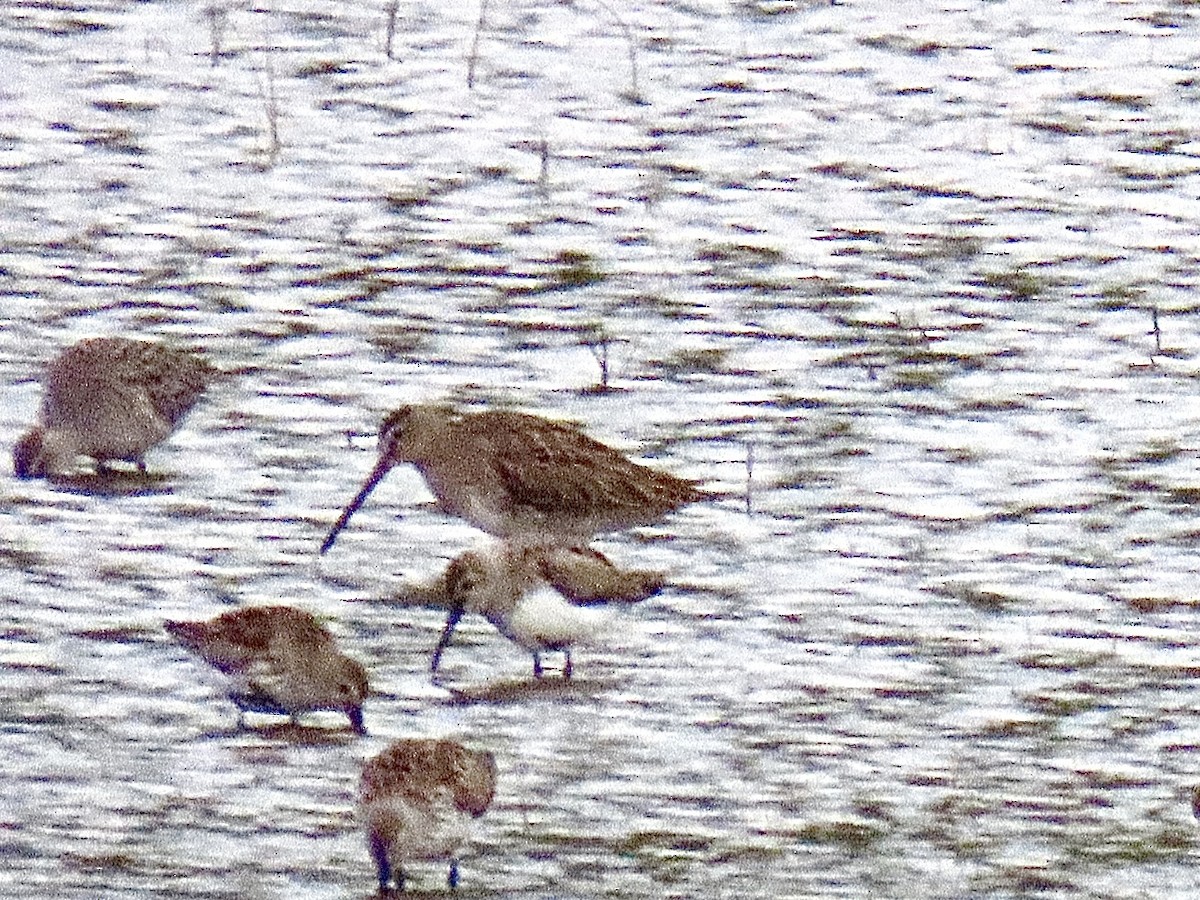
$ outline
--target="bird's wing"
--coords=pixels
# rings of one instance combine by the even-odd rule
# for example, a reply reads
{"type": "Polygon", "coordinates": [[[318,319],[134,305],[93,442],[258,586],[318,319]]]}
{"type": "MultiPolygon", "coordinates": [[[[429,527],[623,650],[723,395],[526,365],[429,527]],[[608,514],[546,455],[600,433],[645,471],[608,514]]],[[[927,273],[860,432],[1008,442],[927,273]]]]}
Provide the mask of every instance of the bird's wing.
{"type": "Polygon", "coordinates": [[[173,426],[193,407],[217,370],[195,355],[153,342],[115,337],[82,340],[64,350],[49,366],[46,372],[44,409],[57,411],[65,418],[86,416],[98,397],[110,392],[130,398],[135,391],[142,391],[157,415],[173,426]]]}
{"type": "Polygon", "coordinates": [[[454,804],[459,809],[477,817],[483,814],[490,805],[494,797],[497,772],[494,755],[486,751],[475,751],[459,746],[453,748],[454,790],[454,804]]]}
{"type": "Polygon", "coordinates": [[[136,365],[131,366],[137,380],[145,389],[152,405],[161,416],[174,426],[198,401],[206,387],[214,378],[216,370],[204,360],[192,354],[151,343],[145,343],[137,352],[136,365]]]}
{"type": "Polygon", "coordinates": [[[556,590],[574,604],[609,603],[633,603],[642,601],[660,592],[666,583],[665,574],[656,571],[617,568],[606,556],[591,548],[579,547],[555,547],[538,549],[536,560],[540,574],[556,590]]]}
{"type": "Polygon", "coordinates": [[[520,416],[520,421],[511,423],[513,427],[498,427],[486,433],[496,474],[506,490],[517,504],[549,512],[572,510],[582,513],[607,508],[638,495],[637,491],[630,491],[628,473],[632,470],[646,470],[626,459],[622,454],[569,426],[529,416],[520,416]]]}

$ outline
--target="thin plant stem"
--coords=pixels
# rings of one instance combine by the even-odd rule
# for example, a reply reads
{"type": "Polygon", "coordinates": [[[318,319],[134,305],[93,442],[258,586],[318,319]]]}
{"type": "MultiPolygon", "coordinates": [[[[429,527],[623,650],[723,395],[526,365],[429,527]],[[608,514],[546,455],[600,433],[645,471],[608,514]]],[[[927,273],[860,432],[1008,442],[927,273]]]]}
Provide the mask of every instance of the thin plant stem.
{"type": "Polygon", "coordinates": [[[468,60],[468,88],[473,90],[475,82],[475,75],[482,32],[485,25],[488,0],[480,0],[479,15],[468,60]]]}

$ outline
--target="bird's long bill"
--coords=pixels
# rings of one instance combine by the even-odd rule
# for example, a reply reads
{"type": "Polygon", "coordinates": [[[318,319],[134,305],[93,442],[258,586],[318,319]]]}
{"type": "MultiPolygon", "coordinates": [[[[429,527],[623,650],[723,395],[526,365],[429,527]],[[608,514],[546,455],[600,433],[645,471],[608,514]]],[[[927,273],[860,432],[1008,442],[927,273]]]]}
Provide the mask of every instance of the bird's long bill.
{"type": "Polygon", "coordinates": [[[441,637],[432,657],[431,664],[431,672],[436,674],[443,651],[449,646],[455,628],[464,613],[464,606],[455,606],[450,609],[441,637]]]}
{"type": "Polygon", "coordinates": [[[355,497],[345,508],[329,532],[320,549],[322,556],[334,543],[339,533],[346,525],[351,517],[363,504],[368,496],[394,464],[389,457],[385,455],[380,458],[355,497]]]}

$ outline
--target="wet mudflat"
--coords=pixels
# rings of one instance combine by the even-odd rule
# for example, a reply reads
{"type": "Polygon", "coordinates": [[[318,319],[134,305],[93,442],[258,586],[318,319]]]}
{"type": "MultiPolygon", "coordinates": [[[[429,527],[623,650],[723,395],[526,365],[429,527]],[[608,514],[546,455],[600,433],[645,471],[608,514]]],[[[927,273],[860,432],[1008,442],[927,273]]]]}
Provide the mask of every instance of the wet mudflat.
{"type": "MultiPolygon", "coordinates": [[[[1197,845],[1190,790],[1200,779],[1200,639],[1197,624],[1198,467],[1195,11],[1186,3],[997,3],[905,9],[882,3],[641,4],[491,3],[477,41],[478,6],[401,5],[389,60],[386,3],[297,0],[212,7],[163,2],[18,3],[0,23],[0,379],[6,448],[36,414],[39,367],[67,342],[96,333],[154,337],[197,349],[228,373],[168,444],[150,454],[151,479],[66,485],[4,480],[0,525],[0,775],[4,896],[367,897],[374,877],[352,810],[360,765],[395,736],[451,736],[497,753],[500,791],[462,868],[462,896],[725,897],[1195,896],[1197,845]],[[444,611],[405,600],[481,535],[438,513],[414,471],[394,470],[325,558],[316,548],[374,460],[374,430],[388,409],[428,399],[523,410],[579,422],[592,435],[727,495],[598,546],[619,564],[667,572],[667,591],[614,612],[620,627],[603,646],[578,651],[573,682],[531,682],[529,658],[482,621],[464,620],[436,685],[427,670],[444,611]],[[362,740],[335,715],[239,731],[218,679],[167,638],[160,623],[265,602],[292,602],[320,615],[373,677],[362,740]]],[[[414,890],[443,892],[443,868],[415,869],[414,890]]]]}

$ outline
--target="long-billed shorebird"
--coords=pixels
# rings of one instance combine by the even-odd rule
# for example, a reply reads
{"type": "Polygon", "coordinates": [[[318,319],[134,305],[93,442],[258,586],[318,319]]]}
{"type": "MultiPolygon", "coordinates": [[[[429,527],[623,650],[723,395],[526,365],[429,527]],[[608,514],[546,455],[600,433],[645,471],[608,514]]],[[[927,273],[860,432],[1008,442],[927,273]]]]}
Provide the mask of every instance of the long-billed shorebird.
{"type": "Polygon", "coordinates": [[[208,621],[166,621],[165,629],[200,658],[231,678],[230,698],[239,709],[239,724],[245,711],[289,715],[294,721],[301,713],[319,710],[344,711],[356,733],[365,733],[362,708],[369,689],[365,668],[339,651],[331,633],[308,612],[285,606],[262,606],[228,612],[208,621]]]}
{"type": "Polygon", "coordinates": [[[380,894],[386,894],[392,881],[400,892],[405,887],[404,862],[423,860],[449,861],[449,887],[458,886],[458,852],[470,836],[472,820],[484,814],[493,800],[497,774],[494,756],[490,752],[469,750],[453,740],[398,740],[365,765],[360,782],[360,814],[366,827],[370,851],[377,868],[380,894]]]}
{"type": "Polygon", "coordinates": [[[13,450],[14,473],[22,478],[69,474],[82,454],[93,458],[100,465],[116,460],[132,462],[144,471],[144,454],[175,429],[215,376],[215,369],[197,356],[153,342],[116,337],[85,339],[65,349],[47,367],[43,381],[43,395],[38,422],[20,438],[13,450]]]}
{"type": "Polygon", "coordinates": [[[331,529],[322,546],[322,554],[330,548],[345,525],[391,468],[402,463],[414,464],[445,512],[462,518],[489,534],[514,543],[586,546],[595,534],[656,523],[677,508],[707,496],[695,483],[633,462],[616,450],[589,437],[572,426],[531,415],[507,411],[460,413],[438,405],[417,405],[398,408],[383,419],[378,440],[378,460],[359,491],[331,529]]]}
{"type": "MultiPolygon", "coordinates": [[[[445,573],[445,592],[449,610],[445,625],[431,660],[431,671],[436,675],[442,655],[450,643],[457,624],[466,612],[480,613],[502,634],[532,654],[534,676],[539,679],[543,676],[542,652],[559,651],[564,654],[563,677],[569,679],[572,673],[572,647],[602,636],[612,623],[608,611],[595,608],[594,604],[606,599],[623,602],[641,600],[657,591],[663,582],[638,579],[625,586],[621,596],[602,598],[592,592],[587,599],[590,606],[570,602],[547,581],[548,573],[544,548],[500,544],[484,551],[469,551],[452,560],[445,573]]],[[[614,593],[620,580],[615,575],[606,588],[614,593]]],[[[605,558],[597,554],[605,565],[612,567],[605,558]]],[[[601,566],[600,562],[593,560],[588,565],[601,566]]]]}

